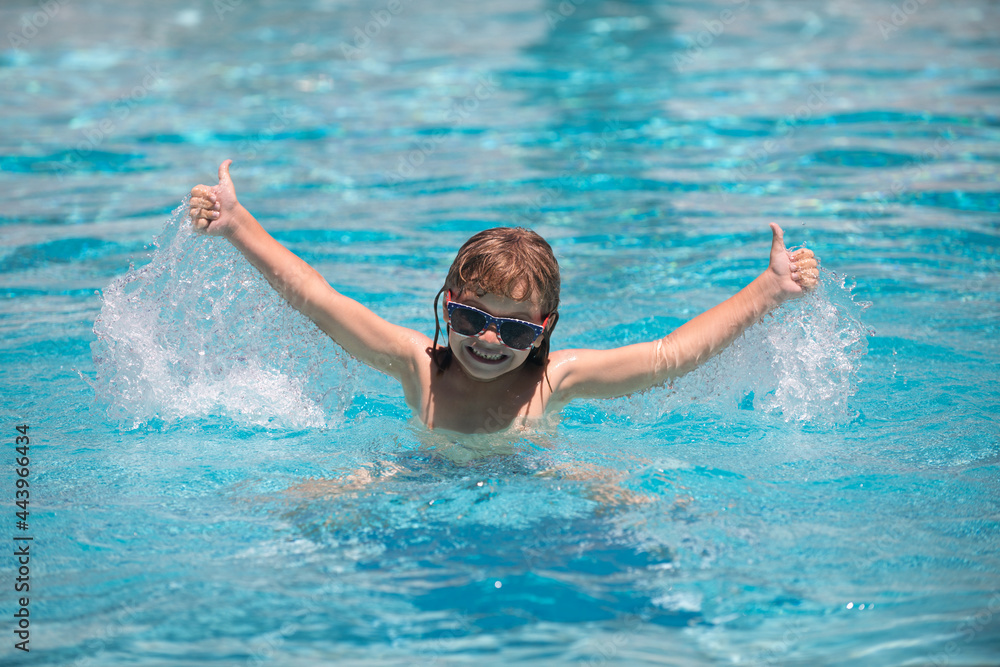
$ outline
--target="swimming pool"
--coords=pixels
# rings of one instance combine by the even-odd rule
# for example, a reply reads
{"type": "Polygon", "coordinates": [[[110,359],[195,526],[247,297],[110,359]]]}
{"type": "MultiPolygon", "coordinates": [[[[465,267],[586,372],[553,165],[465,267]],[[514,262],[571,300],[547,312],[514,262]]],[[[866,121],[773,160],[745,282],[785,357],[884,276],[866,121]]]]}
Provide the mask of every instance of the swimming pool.
{"type": "Polygon", "coordinates": [[[998,242],[998,9],[991,3],[738,2],[678,3],[415,3],[265,2],[71,3],[3,7],[3,196],[2,415],[7,546],[30,543],[28,605],[12,591],[21,564],[4,556],[0,658],[5,665],[620,664],[995,664],[1000,637],[997,246],[998,242]],[[332,284],[391,320],[431,333],[431,302],[459,245],[475,231],[500,224],[528,224],[550,240],[562,267],[563,297],[556,347],[608,347],[657,337],[737,290],[764,267],[770,220],[817,251],[827,269],[820,293],[782,309],[706,367],[666,388],[618,402],[573,404],[546,437],[500,441],[515,451],[456,464],[438,456],[391,383],[354,363],[281,304],[224,243],[190,235],[172,211],[229,156],[240,198],[277,237],[320,269],[332,284]],[[17,525],[16,480],[31,484],[26,528],[17,525]],[[22,608],[29,609],[30,654],[15,648],[22,608]],[[16,464],[19,424],[29,425],[28,466],[16,464]]]}

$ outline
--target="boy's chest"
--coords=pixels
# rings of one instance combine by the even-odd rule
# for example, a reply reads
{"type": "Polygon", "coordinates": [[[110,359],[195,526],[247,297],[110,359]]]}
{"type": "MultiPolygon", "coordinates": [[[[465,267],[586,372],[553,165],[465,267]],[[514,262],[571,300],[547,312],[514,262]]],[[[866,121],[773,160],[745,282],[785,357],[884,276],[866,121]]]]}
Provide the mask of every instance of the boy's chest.
{"type": "Polygon", "coordinates": [[[538,381],[521,381],[503,382],[504,377],[494,385],[488,384],[478,387],[465,386],[461,383],[448,382],[442,378],[429,385],[422,409],[425,424],[430,428],[441,428],[464,433],[494,433],[541,417],[544,413],[544,398],[538,381]]]}

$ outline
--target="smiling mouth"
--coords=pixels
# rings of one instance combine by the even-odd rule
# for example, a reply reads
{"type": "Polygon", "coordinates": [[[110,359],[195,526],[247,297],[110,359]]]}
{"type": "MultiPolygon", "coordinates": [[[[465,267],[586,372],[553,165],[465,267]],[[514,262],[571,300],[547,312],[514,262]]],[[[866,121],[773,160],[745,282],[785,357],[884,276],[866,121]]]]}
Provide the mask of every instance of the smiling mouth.
{"type": "Polygon", "coordinates": [[[467,346],[467,349],[472,357],[481,363],[494,364],[501,362],[508,356],[502,352],[490,353],[486,353],[471,346],[467,346]]]}

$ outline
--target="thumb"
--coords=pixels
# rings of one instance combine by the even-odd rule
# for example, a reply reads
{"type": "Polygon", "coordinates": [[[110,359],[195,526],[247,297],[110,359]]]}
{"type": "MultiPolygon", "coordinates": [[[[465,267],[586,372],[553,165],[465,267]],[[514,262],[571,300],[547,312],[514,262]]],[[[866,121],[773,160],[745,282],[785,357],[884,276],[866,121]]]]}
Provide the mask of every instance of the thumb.
{"type": "Polygon", "coordinates": [[[218,172],[219,184],[224,188],[233,189],[232,181],[230,177],[229,170],[232,160],[228,159],[221,163],[218,172]]]}
{"type": "Polygon", "coordinates": [[[780,252],[785,250],[785,247],[783,237],[783,229],[776,223],[771,222],[770,225],[773,235],[771,252],[773,253],[777,251],[780,252]]]}

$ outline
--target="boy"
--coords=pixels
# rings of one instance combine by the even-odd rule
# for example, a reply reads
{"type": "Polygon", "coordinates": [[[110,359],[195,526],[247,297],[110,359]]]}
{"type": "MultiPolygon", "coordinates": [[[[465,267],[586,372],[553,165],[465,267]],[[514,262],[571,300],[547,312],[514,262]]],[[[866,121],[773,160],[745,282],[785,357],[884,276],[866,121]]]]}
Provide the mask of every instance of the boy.
{"type": "Polygon", "coordinates": [[[190,215],[195,231],[226,237],[264,276],[277,292],[354,357],[400,381],[406,401],[428,428],[470,433],[498,432],[513,426],[529,426],[576,398],[614,398],[647,389],[689,372],[728,346],[744,330],[782,302],[812,289],[818,282],[817,260],[809,249],[785,250],[782,228],[771,222],[773,236],[769,267],[738,294],[693,319],[661,340],[608,350],[562,350],[549,353],[550,337],[558,319],[559,273],[551,248],[539,235],[525,229],[499,228],[478,233],[462,247],[438,296],[445,295],[440,313],[435,311],[446,322],[445,346],[415,331],[389,323],[359,303],[335,291],[320,274],[270,236],[236,198],[227,160],[220,165],[217,186],[196,185],[191,192],[190,215]]]}

